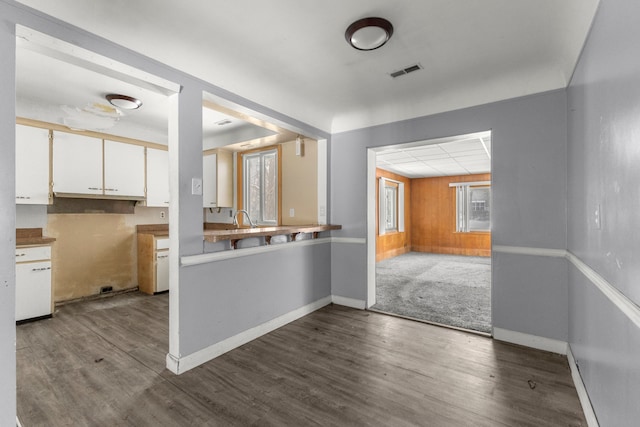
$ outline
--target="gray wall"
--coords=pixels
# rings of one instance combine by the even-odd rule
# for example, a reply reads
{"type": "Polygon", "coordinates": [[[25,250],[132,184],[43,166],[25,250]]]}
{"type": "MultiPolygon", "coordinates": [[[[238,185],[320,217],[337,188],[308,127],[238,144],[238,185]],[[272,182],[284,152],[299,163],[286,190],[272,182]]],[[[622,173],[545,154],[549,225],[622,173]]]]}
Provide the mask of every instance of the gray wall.
{"type": "MultiPolygon", "coordinates": [[[[367,148],[410,142],[492,129],[493,187],[492,245],[555,249],[564,249],[566,244],[566,98],[564,90],[547,93],[333,135],[330,154],[331,174],[331,222],[344,225],[338,236],[366,238],[366,182],[367,148]]],[[[494,272],[492,281],[494,326],[519,332],[567,341],[567,279],[566,264],[553,258],[522,255],[518,256],[496,253],[493,258],[494,272]]],[[[333,294],[351,298],[366,299],[366,245],[359,245],[344,244],[344,256],[333,256],[333,294]]]]}
{"type": "MultiPolygon", "coordinates": [[[[640,3],[634,0],[602,0],[588,40],[568,91],[568,195],[568,249],[635,304],[640,304],[640,244],[638,219],[640,206],[640,58],[638,52],[640,33],[638,22],[640,3]],[[602,224],[599,230],[595,225],[594,212],[598,203],[601,208],[602,224]]],[[[638,425],[640,412],[640,329],[577,269],[570,267],[569,278],[570,309],[569,328],[570,344],[601,426],[625,426],[638,425]]]]}
{"type": "MultiPolygon", "coordinates": [[[[0,28],[0,49],[3,59],[0,63],[0,99],[6,100],[0,103],[0,237],[0,306],[0,425],[5,426],[15,425],[16,413],[15,350],[15,186],[15,107],[13,102],[5,101],[15,99],[15,69],[14,62],[6,59],[15,57],[15,44],[14,27],[2,18],[0,28]]],[[[0,18],[5,16],[2,12],[2,6],[0,3],[0,18]]]]}
{"type": "Polygon", "coordinates": [[[180,349],[183,356],[200,350],[330,295],[331,289],[331,244],[327,243],[301,247],[282,246],[281,250],[263,254],[225,260],[207,264],[182,268],[180,278],[181,283],[180,298],[180,349]]]}

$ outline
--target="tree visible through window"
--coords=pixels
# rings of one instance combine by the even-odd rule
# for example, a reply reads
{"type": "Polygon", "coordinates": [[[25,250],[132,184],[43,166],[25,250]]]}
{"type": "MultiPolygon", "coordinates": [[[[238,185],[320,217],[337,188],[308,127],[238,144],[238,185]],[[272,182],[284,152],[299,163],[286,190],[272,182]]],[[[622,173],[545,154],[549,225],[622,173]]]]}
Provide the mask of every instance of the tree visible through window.
{"type": "Polygon", "coordinates": [[[278,157],[277,150],[264,151],[243,155],[243,182],[244,208],[248,211],[251,218],[256,224],[262,224],[277,225],[278,213],[278,188],[277,177],[278,157]]]}
{"type": "Polygon", "coordinates": [[[458,183],[449,185],[456,188],[456,231],[461,232],[484,231],[490,231],[490,224],[491,220],[490,211],[491,188],[488,182],[482,182],[478,183],[458,183]]]}

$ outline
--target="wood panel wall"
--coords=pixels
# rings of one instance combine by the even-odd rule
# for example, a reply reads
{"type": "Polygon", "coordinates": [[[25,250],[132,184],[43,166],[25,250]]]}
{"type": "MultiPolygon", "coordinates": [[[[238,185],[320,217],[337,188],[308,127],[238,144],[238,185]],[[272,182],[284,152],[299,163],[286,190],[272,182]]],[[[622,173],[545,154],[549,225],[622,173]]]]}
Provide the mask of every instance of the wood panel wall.
{"type": "Polygon", "coordinates": [[[406,177],[392,173],[382,169],[376,169],[376,262],[403,254],[411,251],[411,217],[410,213],[411,209],[411,180],[406,177]],[[405,231],[388,233],[381,235],[379,233],[379,193],[379,181],[381,177],[392,179],[401,182],[405,183],[405,231]]]}
{"type": "Polygon", "coordinates": [[[456,232],[456,211],[455,188],[449,187],[449,183],[458,182],[491,181],[491,174],[478,174],[474,175],[411,179],[411,200],[410,219],[412,226],[411,243],[412,251],[448,254],[480,256],[491,256],[491,232],[478,232],[460,233],[456,232]]]}

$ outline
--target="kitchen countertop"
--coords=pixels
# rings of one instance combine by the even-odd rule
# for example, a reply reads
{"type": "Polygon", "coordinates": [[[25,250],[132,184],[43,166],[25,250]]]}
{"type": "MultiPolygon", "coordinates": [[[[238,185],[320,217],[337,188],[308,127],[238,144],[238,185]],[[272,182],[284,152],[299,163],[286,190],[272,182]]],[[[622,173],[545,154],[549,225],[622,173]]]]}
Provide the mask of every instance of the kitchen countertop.
{"type": "MultiPolygon", "coordinates": [[[[218,223],[203,223],[204,235],[204,240],[211,243],[230,240],[235,241],[246,238],[253,237],[268,237],[280,235],[286,235],[302,233],[312,233],[316,234],[325,231],[342,229],[340,225],[298,225],[276,226],[267,226],[251,228],[247,227],[238,228],[232,224],[218,223]]],[[[169,233],[169,228],[168,224],[148,224],[137,226],[137,234],[151,234],[157,237],[166,237],[169,233]]]]}
{"type": "Polygon", "coordinates": [[[205,229],[204,234],[205,241],[214,243],[215,242],[230,240],[232,241],[252,237],[266,237],[279,235],[305,233],[315,233],[332,230],[337,230],[341,229],[341,225],[292,225],[288,226],[273,226],[249,228],[219,229],[205,229]]]}
{"type": "Polygon", "coordinates": [[[16,231],[16,247],[25,246],[48,245],[56,241],[56,239],[48,236],[43,236],[42,232],[42,228],[17,228],[16,231]]]}

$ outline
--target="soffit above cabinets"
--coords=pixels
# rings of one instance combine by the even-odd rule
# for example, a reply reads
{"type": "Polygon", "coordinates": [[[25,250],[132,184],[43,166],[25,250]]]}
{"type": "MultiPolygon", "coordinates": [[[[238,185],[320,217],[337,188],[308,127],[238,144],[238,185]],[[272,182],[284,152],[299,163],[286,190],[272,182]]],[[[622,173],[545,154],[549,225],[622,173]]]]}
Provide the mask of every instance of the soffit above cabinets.
{"type": "Polygon", "coordinates": [[[491,131],[483,132],[395,146],[382,149],[376,152],[376,161],[377,167],[409,178],[417,178],[491,173],[491,131]]]}

